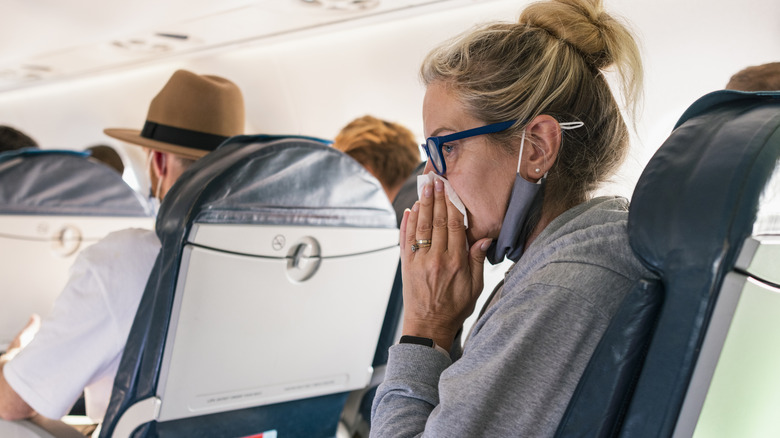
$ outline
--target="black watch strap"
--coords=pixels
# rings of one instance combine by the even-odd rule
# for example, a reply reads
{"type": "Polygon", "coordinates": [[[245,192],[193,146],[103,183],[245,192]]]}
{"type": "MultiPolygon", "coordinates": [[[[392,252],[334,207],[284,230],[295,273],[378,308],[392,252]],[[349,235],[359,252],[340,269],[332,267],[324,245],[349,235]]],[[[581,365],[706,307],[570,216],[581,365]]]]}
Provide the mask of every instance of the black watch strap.
{"type": "Polygon", "coordinates": [[[399,343],[402,344],[414,344],[426,346],[433,348],[435,348],[435,342],[430,338],[421,337],[406,335],[401,336],[399,343]]]}

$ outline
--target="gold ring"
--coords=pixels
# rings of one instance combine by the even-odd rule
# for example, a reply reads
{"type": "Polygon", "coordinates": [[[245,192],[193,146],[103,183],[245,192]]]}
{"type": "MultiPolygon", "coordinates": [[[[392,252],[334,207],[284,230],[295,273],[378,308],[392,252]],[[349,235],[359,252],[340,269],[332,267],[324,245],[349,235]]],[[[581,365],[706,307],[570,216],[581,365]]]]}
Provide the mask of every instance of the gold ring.
{"type": "Polygon", "coordinates": [[[416,243],[411,245],[411,248],[412,252],[415,252],[421,248],[430,247],[432,242],[430,239],[421,239],[416,241],[416,243]]]}

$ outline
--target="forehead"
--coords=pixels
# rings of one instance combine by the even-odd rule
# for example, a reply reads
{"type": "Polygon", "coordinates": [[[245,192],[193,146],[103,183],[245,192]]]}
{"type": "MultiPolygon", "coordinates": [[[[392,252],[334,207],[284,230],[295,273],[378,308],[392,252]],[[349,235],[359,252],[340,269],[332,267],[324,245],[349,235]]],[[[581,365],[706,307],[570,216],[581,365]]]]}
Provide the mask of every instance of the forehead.
{"type": "Polygon", "coordinates": [[[442,83],[432,83],[427,87],[423,103],[423,122],[426,137],[433,135],[440,135],[439,131],[455,132],[467,129],[472,127],[479,126],[479,121],[468,114],[465,110],[465,106],[458,100],[455,92],[452,88],[442,83]]]}

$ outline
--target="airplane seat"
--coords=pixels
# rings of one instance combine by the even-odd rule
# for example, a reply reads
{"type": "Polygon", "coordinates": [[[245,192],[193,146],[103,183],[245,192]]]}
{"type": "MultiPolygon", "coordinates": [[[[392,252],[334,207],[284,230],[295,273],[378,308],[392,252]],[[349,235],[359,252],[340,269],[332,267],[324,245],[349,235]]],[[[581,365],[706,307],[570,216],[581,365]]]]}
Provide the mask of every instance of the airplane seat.
{"type": "Polygon", "coordinates": [[[88,154],[72,151],[23,149],[0,153],[0,263],[0,351],[4,351],[12,339],[25,324],[32,313],[47,316],[54,300],[66,283],[69,268],[79,251],[102,238],[111,231],[132,227],[152,228],[154,211],[149,203],[122,180],[119,174],[105,165],[88,160],[88,154]]]}
{"type": "Polygon", "coordinates": [[[749,93],[723,90],[703,96],[684,113],[674,130],[647,165],[636,186],[630,206],[628,228],[630,244],[635,253],[661,280],[642,279],[626,298],[588,364],[557,431],[557,437],[675,437],[778,436],[780,429],[774,416],[780,407],[779,377],[780,359],[774,340],[780,337],[780,188],[780,92],[749,93]]]}
{"type": "Polygon", "coordinates": [[[350,392],[365,387],[373,376],[371,368],[399,256],[398,232],[393,211],[379,183],[365,169],[348,156],[315,140],[300,137],[240,136],[229,139],[220,148],[194,163],[166,196],[159,213],[156,230],[163,246],[149,278],[122,358],[100,437],[155,437],[336,436],[341,411],[350,392]]]}

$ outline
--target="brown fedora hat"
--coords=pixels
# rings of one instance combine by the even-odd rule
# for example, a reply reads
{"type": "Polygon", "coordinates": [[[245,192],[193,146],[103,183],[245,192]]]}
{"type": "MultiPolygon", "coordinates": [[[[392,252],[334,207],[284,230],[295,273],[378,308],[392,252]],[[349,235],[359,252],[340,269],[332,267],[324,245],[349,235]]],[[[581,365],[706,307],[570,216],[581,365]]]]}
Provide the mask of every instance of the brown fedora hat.
{"type": "Polygon", "coordinates": [[[192,159],[197,159],[216,149],[223,141],[230,137],[243,134],[245,122],[244,104],[242,94],[236,84],[222,77],[207,75],[198,75],[185,70],[177,70],[151,102],[144,127],[140,130],[115,128],[105,129],[105,134],[123,141],[192,159]]]}

